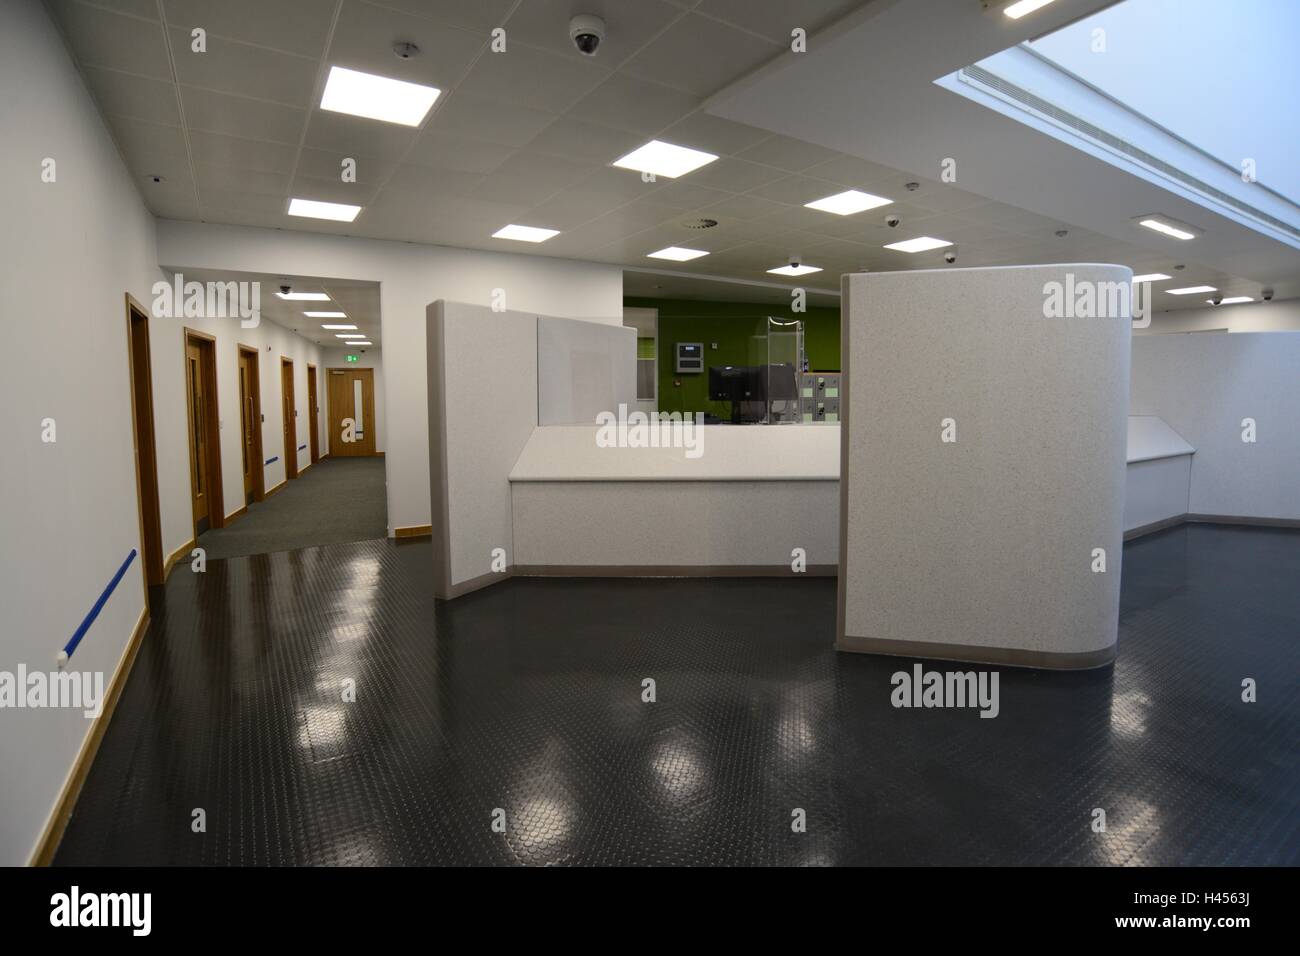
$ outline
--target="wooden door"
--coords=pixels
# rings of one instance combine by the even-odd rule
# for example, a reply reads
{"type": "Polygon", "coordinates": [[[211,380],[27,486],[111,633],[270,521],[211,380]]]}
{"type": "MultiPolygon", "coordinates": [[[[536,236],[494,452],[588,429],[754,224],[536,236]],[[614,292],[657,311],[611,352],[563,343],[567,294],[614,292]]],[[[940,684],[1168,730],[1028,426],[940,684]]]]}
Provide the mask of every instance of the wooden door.
{"type": "Polygon", "coordinates": [[[375,425],[373,379],[373,369],[328,369],[329,429],[329,447],[331,456],[366,456],[375,454],[375,425]]]}
{"type": "Polygon", "coordinates": [[[284,457],[286,478],[298,478],[297,458],[296,409],[294,394],[294,369],[292,360],[281,357],[282,416],[284,435],[284,457]]]}
{"type": "Polygon", "coordinates": [[[246,505],[264,499],[264,468],[262,456],[260,394],[258,371],[258,352],[250,348],[239,346],[238,360],[240,398],[241,450],[242,455],[244,498],[246,505]]]}
{"type": "Polygon", "coordinates": [[[207,465],[208,451],[205,427],[203,357],[199,344],[192,339],[186,338],[186,392],[190,446],[190,472],[192,496],[192,510],[196,536],[207,530],[209,523],[208,469],[207,465]]]}
{"type": "Polygon", "coordinates": [[[164,579],[164,557],[162,553],[160,508],[155,437],[148,313],[127,294],[126,299],[134,437],[141,532],[141,551],[146,586],[162,584],[164,579]]]}
{"type": "Polygon", "coordinates": [[[308,422],[310,453],[310,460],[313,464],[320,459],[318,435],[319,415],[317,387],[317,367],[308,363],[307,370],[308,398],[308,422]]]}

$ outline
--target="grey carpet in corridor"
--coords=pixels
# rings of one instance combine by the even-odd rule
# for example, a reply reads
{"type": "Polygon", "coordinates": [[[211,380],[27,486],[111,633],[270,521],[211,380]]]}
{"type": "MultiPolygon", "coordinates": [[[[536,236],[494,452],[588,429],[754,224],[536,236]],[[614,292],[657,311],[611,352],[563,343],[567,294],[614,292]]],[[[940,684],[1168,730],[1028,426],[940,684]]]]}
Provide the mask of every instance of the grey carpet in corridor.
{"type": "Polygon", "coordinates": [[[360,458],[327,458],[319,460],[265,501],[249,505],[247,513],[224,528],[210,530],[201,535],[197,544],[205,549],[208,559],[227,558],[386,537],[387,526],[384,458],[377,457],[360,458]]]}

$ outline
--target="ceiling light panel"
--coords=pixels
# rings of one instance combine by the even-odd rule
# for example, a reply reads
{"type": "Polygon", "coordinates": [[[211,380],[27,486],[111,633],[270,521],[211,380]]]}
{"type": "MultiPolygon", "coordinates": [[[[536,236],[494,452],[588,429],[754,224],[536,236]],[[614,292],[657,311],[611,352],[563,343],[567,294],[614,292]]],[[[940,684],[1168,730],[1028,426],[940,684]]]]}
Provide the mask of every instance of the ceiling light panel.
{"type": "Polygon", "coordinates": [[[656,140],[652,141],[613,162],[613,166],[671,178],[677,178],[716,160],[718,156],[713,154],[656,140]]]}
{"type": "Polygon", "coordinates": [[[1153,282],[1167,280],[1171,277],[1161,273],[1152,273],[1134,276],[1132,281],[1136,283],[1153,282]]]}
{"type": "Polygon", "coordinates": [[[885,245],[884,248],[913,254],[954,245],[952,242],[932,237],[924,236],[885,245]]]}
{"type": "Polygon", "coordinates": [[[1002,10],[1004,14],[1011,19],[1018,19],[1041,8],[1050,4],[1054,0],[1017,0],[1002,10]]]}
{"type": "Polygon", "coordinates": [[[560,230],[512,224],[503,227],[493,234],[493,238],[505,239],[537,243],[545,241],[558,234],[560,230]]]}
{"type": "Polygon", "coordinates": [[[275,295],[284,300],[305,301],[329,301],[329,297],[326,293],[308,292],[276,292],[275,295]]]}
{"type": "Polygon", "coordinates": [[[1184,241],[1190,240],[1196,237],[1197,233],[1193,228],[1187,225],[1165,217],[1151,216],[1137,218],[1138,224],[1148,229],[1170,237],[1184,241]]]}
{"type": "Polygon", "coordinates": [[[693,249],[682,247],[670,246],[648,254],[647,257],[681,262],[688,261],[708,255],[707,251],[693,249]]]}
{"type": "Polygon", "coordinates": [[[347,318],[346,313],[339,311],[305,311],[304,316],[312,318],[347,318]]]}
{"type": "Polygon", "coordinates": [[[821,267],[817,267],[801,264],[797,265],[788,265],[767,270],[767,273],[788,276],[800,276],[823,271],[821,267]]]}
{"type": "Polygon", "coordinates": [[[1198,294],[1218,291],[1215,287],[1204,285],[1196,286],[1175,289],[1170,289],[1164,290],[1167,294],[1179,295],[1198,294]]]}
{"type": "Polygon", "coordinates": [[[351,324],[322,324],[321,328],[329,331],[352,330],[357,330],[358,326],[351,324]]]}
{"type": "Polygon", "coordinates": [[[318,201],[299,198],[293,198],[290,202],[288,214],[294,216],[346,222],[352,222],[361,211],[361,206],[318,201]]]}
{"type": "Polygon", "coordinates": [[[323,110],[349,114],[415,128],[420,125],[440,94],[440,89],[334,66],[330,72],[320,105],[323,110]]]}
{"type": "Polygon", "coordinates": [[[805,204],[806,207],[845,216],[886,205],[891,204],[893,200],[856,190],[850,190],[822,198],[805,204]]]}

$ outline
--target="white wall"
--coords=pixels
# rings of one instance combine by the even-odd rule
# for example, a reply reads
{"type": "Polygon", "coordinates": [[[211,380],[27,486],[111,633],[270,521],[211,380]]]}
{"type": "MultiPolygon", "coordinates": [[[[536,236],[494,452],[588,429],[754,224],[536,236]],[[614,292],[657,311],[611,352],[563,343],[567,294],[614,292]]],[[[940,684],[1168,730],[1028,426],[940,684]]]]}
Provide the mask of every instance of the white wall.
{"type": "MultiPolygon", "coordinates": [[[[381,349],[373,347],[355,350],[326,348],[322,349],[322,370],[326,368],[369,368],[374,370],[374,380],[375,448],[376,452],[386,452],[387,429],[386,422],[386,387],[381,349]],[[345,357],[350,354],[358,354],[358,362],[348,363],[345,357]]],[[[328,381],[326,374],[322,371],[321,392],[319,398],[322,415],[322,436],[321,455],[327,454],[329,446],[328,381]]],[[[390,517],[389,527],[391,532],[393,525],[390,517]]]]}
{"type": "MultiPolygon", "coordinates": [[[[152,283],[162,277],[156,265],[154,226],[50,19],[35,0],[4,3],[0,23],[0,142],[0,203],[6,224],[0,232],[0,304],[7,358],[0,398],[12,427],[0,487],[5,506],[0,519],[0,670],[14,672],[19,664],[46,671],[139,538],[124,292],[147,304],[152,283]],[[41,443],[41,421],[56,419],[57,442],[41,443]],[[42,159],[56,160],[56,182],[41,182],[42,159]]],[[[0,865],[20,865],[28,861],[92,723],[78,710],[2,710],[0,721],[0,865]]],[[[104,671],[107,685],[144,608],[141,560],[137,557],[70,661],[70,670],[104,671]]]]}
{"type": "MultiPolygon", "coordinates": [[[[495,290],[503,290],[508,309],[622,324],[622,270],[619,266],[542,257],[266,229],[165,221],[158,221],[158,260],[168,266],[355,279],[380,282],[386,401],[388,510],[390,527],[431,525],[428,455],[428,401],[426,385],[425,308],[438,298],[490,306],[495,290]]],[[[471,356],[483,375],[496,381],[490,349],[471,356]]]]}
{"type": "Polygon", "coordinates": [[[1148,329],[1134,330],[1134,336],[1174,332],[1203,331],[1213,329],[1226,329],[1232,332],[1300,331],[1300,298],[1285,301],[1259,302],[1156,313],[1148,329]]]}
{"type": "MultiPolygon", "coordinates": [[[[186,328],[215,337],[224,513],[229,517],[244,506],[238,371],[238,346],[243,345],[257,349],[261,406],[264,480],[267,493],[286,480],[281,391],[281,357],[293,359],[297,441],[295,450],[299,471],[310,465],[309,424],[307,394],[307,363],[317,365],[319,405],[324,409],[323,351],[305,338],[264,319],[254,328],[242,329],[238,319],[169,318],[150,315],[150,336],[164,559],[194,538],[190,481],[184,346],[186,328]]],[[[321,414],[316,423],[320,454],[327,453],[321,414]]],[[[146,309],[151,309],[152,297],[139,299],[146,309]]]]}
{"type": "Polygon", "coordinates": [[[1270,332],[1264,333],[1161,335],[1133,339],[1131,398],[1132,413],[1160,416],[1196,449],[1191,461],[1191,486],[1188,510],[1194,514],[1265,518],[1300,519],[1300,332],[1270,332]],[[1242,421],[1249,417],[1256,422],[1256,442],[1242,441],[1242,421]]]}

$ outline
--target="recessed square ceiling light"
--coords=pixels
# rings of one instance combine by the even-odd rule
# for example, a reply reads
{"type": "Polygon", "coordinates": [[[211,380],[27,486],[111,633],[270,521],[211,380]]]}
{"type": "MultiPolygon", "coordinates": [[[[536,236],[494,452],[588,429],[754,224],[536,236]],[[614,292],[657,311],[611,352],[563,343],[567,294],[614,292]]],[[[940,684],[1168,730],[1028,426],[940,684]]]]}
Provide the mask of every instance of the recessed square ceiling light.
{"type": "Polygon", "coordinates": [[[354,324],[322,324],[321,328],[325,330],[335,331],[342,330],[356,330],[358,327],[354,324]]]}
{"type": "Polygon", "coordinates": [[[440,89],[334,66],[330,71],[320,105],[323,110],[343,113],[412,127],[419,126],[440,94],[440,89]]]}
{"type": "Polygon", "coordinates": [[[1168,275],[1160,273],[1153,273],[1134,276],[1132,280],[1135,283],[1153,282],[1171,279],[1168,275]]]}
{"type": "Polygon", "coordinates": [[[1149,229],[1180,240],[1190,240],[1196,237],[1196,233],[1188,225],[1161,217],[1146,216],[1137,218],[1138,224],[1149,229]]]}
{"type": "Polygon", "coordinates": [[[510,224],[503,227],[493,234],[493,238],[498,238],[537,243],[545,241],[558,234],[559,230],[537,227],[510,224]]]}
{"type": "Polygon", "coordinates": [[[346,313],[339,311],[305,311],[304,314],[306,317],[317,318],[347,318],[346,313]]]}
{"type": "Polygon", "coordinates": [[[850,190],[825,197],[805,204],[806,207],[843,215],[848,215],[890,204],[893,200],[856,190],[850,190]]]}
{"type": "Polygon", "coordinates": [[[821,267],[817,267],[801,264],[798,265],[788,265],[767,270],[767,273],[790,276],[799,276],[823,271],[821,267]]]}
{"type": "Polygon", "coordinates": [[[1164,290],[1167,294],[1181,295],[1205,293],[1218,291],[1215,287],[1204,285],[1196,286],[1175,289],[1168,289],[1164,290]]]}
{"type": "Polygon", "coordinates": [[[1004,14],[1013,19],[1018,19],[1053,2],[1053,0],[1018,0],[1004,9],[1004,14]]]}
{"type": "MultiPolygon", "coordinates": [[[[1223,298],[1219,304],[1239,304],[1254,301],[1253,297],[1247,296],[1234,296],[1232,297],[1223,298]]],[[[1210,304],[1214,304],[1212,300],[1207,300],[1210,304]]]]}
{"type": "Polygon", "coordinates": [[[612,166],[673,178],[681,176],[716,160],[718,156],[713,154],[656,140],[652,141],[613,162],[612,166]]]}
{"type": "Polygon", "coordinates": [[[289,205],[288,214],[294,216],[349,222],[354,220],[361,210],[360,206],[319,201],[297,198],[292,198],[289,205]]]}
{"type": "Polygon", "coordinates": [[[339,333],[335,336],[341,339],[356,339],[363,338],[366,336],[361,333],[339,333]]]}
{"type": "Polygon", "coordinates": [[[708,255],[707,251],[693,249],[682,247],[670,246],[648,254],[646,257],[676,261],[687,261],[708,255]]]}
{"type": "Polygon", "coordinates": [[[328,295],[324,293],[310,292],[276,292],[275,295],[285,300],[312,301],[329,301],[328,295]]]}
{"type": "Polygon", "coordinates": [[[917,253],[950,246],[953,242],[926,236],[884,245],[884,248],[909,253],[917,253]]]}

